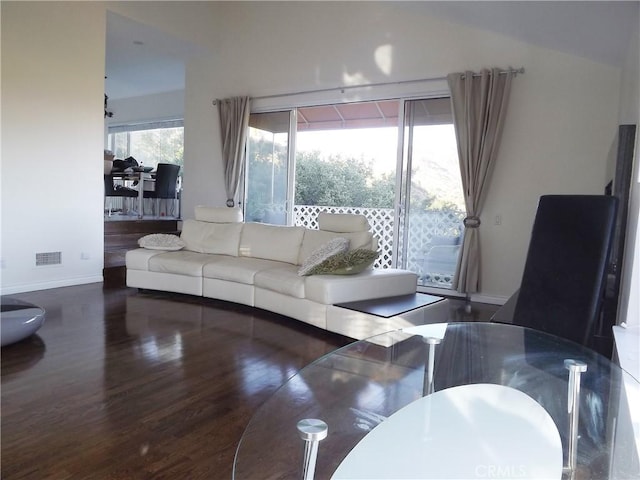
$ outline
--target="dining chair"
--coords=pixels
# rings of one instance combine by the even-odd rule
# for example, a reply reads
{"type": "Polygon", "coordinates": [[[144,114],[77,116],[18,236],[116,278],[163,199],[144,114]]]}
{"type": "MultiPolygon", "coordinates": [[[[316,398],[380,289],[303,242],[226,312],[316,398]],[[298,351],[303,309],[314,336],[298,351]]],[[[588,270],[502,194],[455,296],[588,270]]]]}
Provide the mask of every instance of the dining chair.
{"type": "Polygon", "coordinates": [[[492,320],[505,323],[511,323],[547,332],[594,349],[597,341],[596,336],[605,335],[612,336],[612,332],[601,331],[611,327],[599,325],[601,309],[606,283],[608,258],[611,247],[617,207],[617,198],[603,195],[545,195],[540,198],[534,222],[520,287],[512,299],[496,312],[492,320]]]}
{"type": "MultiPolygon", "coordinates": [[[[536,400],[561,425],[569,425],[566,382],[570,374],[565,362],[571,359],[587,362],[588,368],[580,381],[579,407],[581,414],[578,420],[581,432],[577,460],[585,474],[585,478],[608,478],[605,448],[609,434],[605,423],[607,406],[616,401],[611,395],[610,384],[602,378],[611,379],[607,364],[585,359],[584,347],[609,358],[613,343],[611,327],[603,324],[601,312],[607,279],[607,264],[612,243],[618,198],[602,195],[545,195],[540,198],[534,221],[520,288],[494,316],[492,321],[528,327],[519,340],[523,347],[522,355],[513,355],[501,366],[500,375],[508,379],[509,386],[526,393],[536,400]],[[558,341],[558,350],[539,351],[540,331],[574,342],[575,348],[571,344],[558,341]]],[[[558,428],[563,445],[568,446],[570,442],[568,428],[558,428]]],[[[568,447],[564,448],[564,459],[568,458],[568,447]]]]}
{"type": "Polygon", "coordinates": [[[137,198],[138,194],[137,190],[120,185],[116,187],[114,184],[114,179],[112,175],[104,175],[104,182],[105,210],[108,210],[108,216],[112,216],[112,197],[123,198],[123,213],[127,210],[126,205],[126,200],[130,198],[137,198]],[[108,203],[108,209],[107,206],[107,201],[108,203]]]}
{"type": "Polygon", "coordinates": [[[158,163],[155,176],[155,190],[144,190],[144,198],[149,198],[154,199],[154,204],[153,215],[159,215],[159,203],[160,199],[170,199],[174,201],[172,205],[173,209],[175,208],[175,201],[178,197],[177,184],[178,180],[178,176],[180,169],[179,165],[164,163],[158,163]]]}

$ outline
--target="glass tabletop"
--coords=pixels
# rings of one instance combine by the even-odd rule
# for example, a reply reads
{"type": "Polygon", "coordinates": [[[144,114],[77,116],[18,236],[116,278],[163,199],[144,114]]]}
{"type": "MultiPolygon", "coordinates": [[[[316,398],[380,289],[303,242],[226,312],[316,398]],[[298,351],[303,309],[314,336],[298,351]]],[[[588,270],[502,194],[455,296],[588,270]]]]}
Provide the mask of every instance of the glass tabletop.
{"type": "Polygon", "coordinates": [[[565,467],[565,477],[585,479],[640,478],[638,453],[623,382],[630,380],[621,369],[604,357],[574,343],[531,329],[506,324],[471,322],[425,325],[387,333],[350,344],[323,357],[303,369],[275,393],[257,412],[248,425],[237,448],[233,479],[266,479],[303,478],[305,443],[297,429],[298,422],[305,419],[320,419],[328,425],[328,436],[317,443],[317,460],[314,470],[316,479],[330,479],[350,452],[375,428],[406,407],[428,395],[464,385],[500,385],[522,392],[539,404],[555,423],[562,447],[562,464],[566,467],[571,459],[570,400],[569,390],[571,370],[566,361],[586,365],[586,371],[578,374],[579,394],[577,436],[572,474],[565,467]]]}

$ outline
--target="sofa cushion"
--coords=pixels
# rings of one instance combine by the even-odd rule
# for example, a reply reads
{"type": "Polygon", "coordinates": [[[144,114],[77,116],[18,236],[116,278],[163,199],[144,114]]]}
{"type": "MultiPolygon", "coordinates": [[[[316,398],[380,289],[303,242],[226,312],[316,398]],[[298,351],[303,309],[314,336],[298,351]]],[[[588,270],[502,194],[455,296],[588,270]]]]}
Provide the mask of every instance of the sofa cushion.
{"type": "Polygon", "coordinates": [[[202,277],[203,268],[207,263],[214,262],[220,259],[221,257],[214,255],[195,252],[184,250],[179,251],[168,252],[157,255],[149,259],[149,271],[156,272],[177,274],[196,277],[202,277]]]}
{"type": "Polygon", "coordinates": [[[312,252],[312,254],[303,261],[298,272],[299,275],[308,275],[311,270],[319,266],[329,258],[337,254],[346,252],[349,248],[350,241],[343,237],[336,237],[321,246],[312,252]]]}
{"type": "Polygon", "coordinates": [[[254,279],[254,286],[291,296],[297,298],[305,298],[305,277],[298,276],[296,265],[284,265],[280,267],[264,270],[256,273],[254,279]]]}
{"type": "Polygon", "coordinates": [[[410,271],[398,269],[370,269],[356,275],[319,275],[300,277],[305,279],[305,298],[322,304],[331,304],[402,295],[415,293],[417,285],[417,275],[410,271]]]}
{"type": "Polygon", "coordinates": [[[367,231],[370,229],[370,225],[366,217],[360,214],[336,214],[324,212],[320,212],[317,217],[318,224],[318,228],[322,230],[340,233],[367,231]]]}
{"type": "Polygon", "coordinates": [[[197,206],[195,208],[195,219],[199,221],[218,223],[239,223],[243,221],[243,214],[241,209],[237,207],[230,208],[228,207],[219,207],[197,206]]]}
{"type": "Polygon", "coordinates": [[[185,243],[185,249],[193,252],[238,256],[238,251],[241,231],[243,227],[243,223],[211,223],[188,219],[183,222],[181,238],[185,243]]]}
{"type": "Polygon", "coordinates": [[[338,253],[327,258],[323,261],[308,270],[308,275],[328,274],[339,275],[351,275],[359,273],[370,267],[378,256],[379,252],[366,249],[357,249],[338,253]]]}
{"type": "Polygon", "coordinates": [[[241,234],[240,241],[239,256],[259,258],[297,264],[300,247],[305,229],[301,227],[281,226],[271,225],[256,223],[245,223],[241,234]]]}
{"type": "Polygon", "coordinates": [[[360,248],[368,248],[373,250],[377,250],[377,243],[372,233],[368,231],[345,233],[338,233],[320,230],[310,229],[305,229],[298,259],[298,264],[302,265],[303,262],[316,250],[333,239],[340,237],[348,239],[351,242],[349,248],[352,250],[360,248]]]}
{"type": "Polygon", "coordinates": [[[256,273],[267,269],[280,267],[284,264],[275,261],[255,258],[241,257],[221,257],[218,261],[209,263],[203,267],[203,277],[252,285],[254,284],[254,278],[256,273]]]}
{"type": "Polygon", "coordinates": [[[140,248],[138,249],[128,250],[125,255],[125,262],[127,270],[136,270],[149,271],[149,259],[162,253],[165,251],[153,250],[140,248]]]}

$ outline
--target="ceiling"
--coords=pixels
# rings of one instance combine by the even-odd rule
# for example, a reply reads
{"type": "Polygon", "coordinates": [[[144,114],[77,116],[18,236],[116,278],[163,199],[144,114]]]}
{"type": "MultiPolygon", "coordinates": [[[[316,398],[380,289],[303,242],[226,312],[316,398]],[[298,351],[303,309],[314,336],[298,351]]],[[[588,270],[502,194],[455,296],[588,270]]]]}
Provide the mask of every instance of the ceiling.
{"type": "Polygon", "coordinates": [[[105,91],[110,99],[126,98],[185,89],[185,65],[189,58],[204,53],[204,49],[169,35],[155,28],[113,13],[108,11],[107,20],[105,74],[105,91]]]}
{"type": "MultiPolygon", "coordinates": [[[[419,1],[394,3],[395,8],[402,8],[414,14],[434,15],[448,21],[494,32],[536,45],[591,59],[598,62],[621,67],[630,37],[639,20],[640,1],[497,1],[419,1]]],[[[106,93],[112,99],[125,98],[184,89],[185,65],[189,58],[206,53],[203,48],[178,39],[147,25],[142,24],[109,11],[107,19],[106,60],[106,93]]]]}
{"type": "Polygon", "coordinates": [[[639,21],[640,1],[632,1],[452,1],[416,2],[419,10],[453,22],[501,34],[531,44],[571,54],[614,66],[622,66],[631,36],[639,21]]]}

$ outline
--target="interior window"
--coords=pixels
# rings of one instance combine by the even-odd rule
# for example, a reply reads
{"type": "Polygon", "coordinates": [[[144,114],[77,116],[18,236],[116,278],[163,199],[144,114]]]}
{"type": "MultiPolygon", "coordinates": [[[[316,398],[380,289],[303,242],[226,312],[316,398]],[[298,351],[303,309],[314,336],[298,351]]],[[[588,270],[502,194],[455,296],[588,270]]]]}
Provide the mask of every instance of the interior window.
{"type": "Polygon", "coordinates": [[[109,127],[108,148],[114,155],[116,159],[124,159],[128,157],[134,157],[139,165],[156,168],[158,163],[169,163],[183,166],[184,138],[183,120],[109,127]]]}

